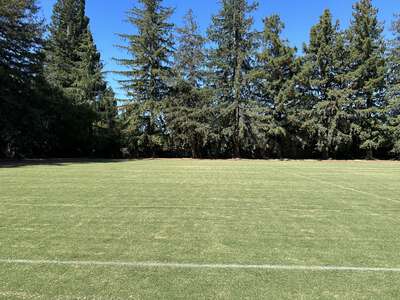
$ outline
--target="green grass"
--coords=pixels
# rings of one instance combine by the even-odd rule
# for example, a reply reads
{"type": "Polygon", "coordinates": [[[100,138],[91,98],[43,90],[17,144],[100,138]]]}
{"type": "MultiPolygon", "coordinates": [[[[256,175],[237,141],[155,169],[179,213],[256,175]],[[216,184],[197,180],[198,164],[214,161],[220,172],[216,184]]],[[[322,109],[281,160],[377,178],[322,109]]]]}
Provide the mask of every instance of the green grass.
{"type": "MultiPolygon", "coordinates": [[[[25,165],[0,165],[0,259],[148,262],[247,264],[281,264],[285,265],[379,267],[400,268],[400,162],[239,161],[147,160],[114,162],[85,162],[25,165]]],[[[0,299],[263,299],[400,299],[400,273],[370,272],[219,269],[139,268],[115,266],[32,265],[0,263],[0,299]]]]}

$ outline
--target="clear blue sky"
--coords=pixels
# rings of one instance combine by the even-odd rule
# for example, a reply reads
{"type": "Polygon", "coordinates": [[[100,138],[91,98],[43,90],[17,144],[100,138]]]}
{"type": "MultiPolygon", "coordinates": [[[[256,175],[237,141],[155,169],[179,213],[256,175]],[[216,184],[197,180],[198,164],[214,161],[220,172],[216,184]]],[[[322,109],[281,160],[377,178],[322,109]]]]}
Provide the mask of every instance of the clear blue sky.
{"type": "MultiPolygon", "coordinates": [[[[325,8],[330,8],[335,18],[340,20],[343,29],[347,27],[351,17],[353,0],[259,0],[259,10],[255,13],[256,27],[262,29],[261,20],[272,13],[278,13],[286,24],[284,35],[294,46],[301,48],[303,42],[308,41],[309,31],[312,25],[316,23],[325,8]]],[[[125,22],[126,11],[137,4],[137,0],[87,0],[87,14],[91,20],[90,25],[97,45],[101,53],[106,70],[115,70],[119,68],[111,58],[116,57],[122,57],[126,54],[113,46],[121,43],[115,33],[127,33],[132,32],[132,27],[125,22]]],[[[189,8],[193,9],[204,32],[210,23],[211,16],[219,10],[219,0],[165,0],[165,5],[176,8],[172,21],[180,26],[182,17],[189,8]]],[[[388,29],[395,13],[400,13],[400,0],[375,0],[374,5],[378,7],[380,20],[385,23],[385,35],[390,36],[388,29]]],[[[39,0],[45,18],[50,19],[51,13],[55,0],[39,0]]],[[[109,73],[108,80],[113,87],[118,93],[118,85],[115,80],[115,75],[109,73]]]]}

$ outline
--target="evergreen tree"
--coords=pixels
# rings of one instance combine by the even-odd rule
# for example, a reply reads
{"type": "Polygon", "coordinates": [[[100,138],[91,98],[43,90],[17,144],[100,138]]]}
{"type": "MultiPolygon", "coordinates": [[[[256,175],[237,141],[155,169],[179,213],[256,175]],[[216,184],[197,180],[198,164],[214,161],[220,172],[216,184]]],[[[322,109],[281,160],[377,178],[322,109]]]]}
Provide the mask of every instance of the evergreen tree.
{"type": "Polygon", "coordinates": [[[41,135],[39,131],[43,112],[37,93],[37,88],[41,81],[41,73],[43,38],[44,27],[43,22],[38,16],[38,7],[35,0],[0,0],[0,156],[10,156],[28,154],[34,147],[33,143],[38,144],[41,135]]]}
{"type": "Polygon", "coordinates": [[[178,29],[178,48],[174,49],[174,26],[169,20],[174,10],[163,6],[162,0],[139,0],[139,5],[128,12],[128,20],[135,30],[133,34],[121,34],[128,56],[117,60],[124,69],[115,73],[124,76],[120,82],[129,98],[120,112],[115,94],[105,81],[101,59],[89,27],[89,19],[85,14],[85,0],[55,0],[48,41],[44,40],[45,27],[38,15],[37,0],[0,0],[0,157],[70,156],[77,155],[117,156],[122,142],[132,153],[142,156],[170,153],[195,157],[209,156],[258,157],[352,157],[400,155],[400,16],[393,23],[394,38],[386,51],[383,29],[371,0],[359,0],[354,4],[353,17],[348,30],[340,31],[339,23],[333,23],[330,11],[326,10],[310,33],[310,40],[304,47],[302,57],[297,57],[296,52],[282,36],[284,25],[277,14],[266,18],[262,32],[254,31],[252,14],[258,5],[244,0],[220,0],[221,7],[208,30],[208,41],[202,36],[191,10],[185,17],[185,25],[178,29]]]}
{"type": "Polygon", "coordinates": [[[351,25],[347,32],[347,36],[349,45],[349,56],[345,63],[349,67],[345,78],[347,90],[345,95],[348,100],[347,106],[353,111],[352,129],[353,141],[355,149],[352,151],[356,153],[358,148],[364,151],[369,159],[373,156],[373,152],[383,145],[385,141],[383,127],[385,106],[386,106],[384,94],[385,79],[384,41],[382,36],[383,28],[377,17],[378,11],[373,6],[371,0],[361,0],[354,5],[353,19],[351,25]]]}
{"type": "Polygon", "coordinates": [[[86,24],[86,25],[82,33],[81,40],[76,50],[78,59],[75,64],[75,75],[77,76],[73,85],[76,89],[76,93],[75,98],[78,104],[86,104],[94,108],[96,107],[96,102],[101,100],[101,96],[106,92],[107,86],[103,74],[103,65],[101,61],[101,57],[94,42],[93,37],[88,25],[88,18],[86,24]]]}
{"type": "Polygon", "coordinates": [[[390,45],[388,61],[388,75],[387,79],[388,87],[387,99],[389,103],[388,109],[389,115],[389,122],[393,143],[393,147],[392,152],[398,156],[400,155],[400,16],[397,16],[396,20],[393,22],[392,29],[395,38],[391,41],[390,45]]]}
{"type": "Polygon", "coordinates": [[[97,105],[98,119],[96,123],[95,130],[96,143],[95,147],[96,155],[99,156],[105,156],[112,157],[119,156],[120,146],[120,125],[118,113],[118,102],[116,98],[115,94],[111,87],[106,88],[101,96],[99,101],[97,101],[97,105]]]}
{"type": "Polygon", "coordinates": [[[184,17],[184,27],[176,29],[179,35],[178,45],[180,45],[174,55],[175,64],[174,69],[182,79],[186,80],[194,87],[201,87],[204,83],[204,78],[205,74],[204,70],[205,64],[205,38],[199,33],[199,26],[195,19],[191,8],[184,17]]]}
{"type": "Polygon", "coordinates": [[[80,59],[78,56],[78,50],[82,41],[83,32],[86,28],[88,20],[85,16],[85,0],[57,0],[53,8],[52,20],[50,26],[50,34],[46,54],[46,75],[50,84],[61,89],[68,96],[73,97],[76,93],[77,74],[75,72],[80,59]]]}
{"type": "Polygon", "coordinates": [[[350,126],[350,118],[345,109],[346,100],[341,91],[343,87],[342,78],[344,71],[343,61],[348,53],[345,51],[343,35],[339,32],[339,23],[333,24],[332,20],[332,16],[329,10],[325,10],[320,19],[320,22],[311,29],[310,40],[309,45],[304,47],[304,54],[302,70],[297,79],[300,91],[304,109],[303,114],[300,119],[303,120],[303,127],[310,136],[310,144],[325,158],[336,156],[341,149],[343,153],[351,145],[350,126]]]}
{"type": "Polygon", "coordinates": [[[281,20],[278,15],[273,15],[264,19],[264,30],[261,37],[261,47],[262,51],[257,55],[257,66],[252,73],[252,75],[256,83],[258,99],[265,115],[263,122],[265,126],[259,126],[261,134],[259,140],[263,142],[265,146],[261,146],[261,149],[269,149],[272,154],[282,158],[284,148],[282,147],[287,146],[288,134],[288,126],[290,110],[290,82],[297,71],[298,65],[295,54],[297,50],[289,46],[287,41],[282,39],[281,35],[284,28],[284,24],[281,20]]]}
{"type": "Polygon", "coordinates": [[[190,151],[193,158],[201,157],[204,152],[203,150],[207,144],[209,145],[213,136],[212,127],[212,119],[213,111],[209,101],[210,97],[208,92],[204,85],[204,71],[205,57],[204,46],[205,40],[199,32],[199,28],[191,9],[184,18],[185,23],[183,28],[178,28],[179,38],[179,46],[175,54],[174,64],[175,81],[168,101],[167,118],[168,128],[171,133],[174,146],[189,152],[190,151]]]}
{"type": "Polygon", "coordinates": [[[167,79],[171,74],[170,68],[173,43],[172,34],[173,24],[167,22],[174,10],[162,6],[162,0],[139,0],[141,7],[136,7],[128,12],[128,22],[134,26],[137,32],[136,34],[121,34],[120,36],[128,42],[128,46],[121,46],[131,57],[117,60],[122,66],[126,67],[125,71],[115,72],[127,78],[120,81],[130,100],[130,104],[126,106],[125,126],[124,131],[130,149],[136,152],[155,154],[156,151],[161,149],[165,136],[165,130],[164,101],[168,93],[167,79]]]}
{"type": "Polygon", "coordinates": [[[64,132],[69,136],[64,138],[66,145],[72,151],[77,151],[82,154],[92,152],[95,137],[93,128],[98,117],[98,102],[102,101],[101,97],[105,93],[107,86],[102,73],[103,66],[91,32],[89,28],[89,19],[85,14],[85,0],[58,0],[54,6],[50,31],[50,35],[46,52],[46,61],[45,72],[48,82],[55,88],[59,89],[75,108],[70,108],[73,112],[68,118],[64,118],[66,128],[64,132]]]}
{"type": "Polygon", "coordinates": [[[58,0],[55,5],[53,10],[52,21],[50,28],[50,36],[48,44],[46,70],[47,79],[52,85],[61,89],[76,105],[85,104],[94,106],[97,98],[106,89],[102,73],[102,64],[100,59],[100,55],[95,45],[89,26],[89,18],[85,16],[85,0],[58,0]]]}
{"type": "Polygon", "coordinates": [[[212,20],[212,24],[208,31],[208,37],[214,47],[209,53],[209,66],[210,74],[209,83],[214,92],[215,101],[218,103],[219,115],[217,126],[220,133],[221,151],[231,153],[235,157],[240,157],[244,147],[249,146],[250,149],[255,142],[253,132],[254,129],[252,120],[257,114],[250,90],[250,86],[248,82],[254,56],[256,34],[252,31],[253,19],[250,14],[254,11],[257,5],[248,3],[247,0],[223,0],[221,10],[212,20]]]}

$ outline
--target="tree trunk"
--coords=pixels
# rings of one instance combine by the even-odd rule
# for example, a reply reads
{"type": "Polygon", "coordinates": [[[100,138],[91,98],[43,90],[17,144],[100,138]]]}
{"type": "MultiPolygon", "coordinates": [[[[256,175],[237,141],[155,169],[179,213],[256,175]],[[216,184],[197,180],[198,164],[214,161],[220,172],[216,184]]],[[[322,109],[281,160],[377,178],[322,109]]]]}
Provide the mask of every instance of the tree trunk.
{"type": "Polygon", "coordinates": [[[236,106],[235,119],[235,129],[234,146],[234,158],[240,158],[240,119],[239,105],[238,102],[236,106]]]}
{"type": "Polygon", "coordinates": [[[325,160],[329,159],[329,150],[326,148],[324,148],[322,152],[322,159],[325,160]]]}
{"type": "Polygon", "coordinates": [[[368,160],[373,160],[373,149],[367,149],[366,158],[368,160]]]}
{"type": "Polygon", "coordinates": [[[197,150],[196,147],[197,149],[195,142],[192,142],[191,147],[191,153],[192,159],[194,159],[198,158],[197,154],[197,150]]]}

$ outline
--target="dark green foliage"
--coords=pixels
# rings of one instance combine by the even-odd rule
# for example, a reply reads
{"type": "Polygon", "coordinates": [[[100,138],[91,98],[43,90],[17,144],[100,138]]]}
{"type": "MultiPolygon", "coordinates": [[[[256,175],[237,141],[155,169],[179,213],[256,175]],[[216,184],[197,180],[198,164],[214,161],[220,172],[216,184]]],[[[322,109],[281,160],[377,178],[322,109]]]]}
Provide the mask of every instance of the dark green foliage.
{"type": "Polygon", "coordinates": [[[0,5],[0,63],[2,74],[1,78],[4,80],[14,80],[19,83],[30,83],[31,79],[40,72],[40,67],[41,57],[40,53],[43,43],[43,31],[44,33],[43,22],[38,17],[38,8],[35,0],[13,0],[11,1],[1,0],[0,5]]]}
{"type": "Polygon", "coordinates": [[[179,46],[175,54],[175,64],[173,69],[175,74],[174,82],[168,98],[168,105],[166,111],[166,118],[168,126],[168,131],[175,151],[179,151],[190,152],[193,158],[197,158],[207,154],[205,149],[209,148],[212,143],[215,136],[212,126],[215,112],[211,104],[211,96],[209,91],[204,88],[204,83],[205,51],[204,46],[205,40],[199,32],[198,25],[194,18],[191,9],[185,17],[185,23],[184,27],[178,29],[179,36],[178,40],[179,46]]]}
{"type": "Polygon", "coordinates": [[[322,158],[335,157],[339,154],[343,154],[348,150],[351,145],[350,125],[351,121],[351,117],[346,108],[346,103],[347,99],[343,94],[342,89],[344,88],[343,79],[345,70],[344,61],[348,54],[345,48],[344,38],[343,34],[339,32],[339,23],[333,24],[331,12],[327,9],[320,18],[320,22],[311,29],[310,40],[309,44],[304,47],[304,54],[302,68],[296,79],[298,94],[297,98],[301,99],[299,118],[302,122],[301,129],[307,132],[308,145],[311,149],[322,155],[322,158]]]}
{"type": "Polygon", "coordinates": [[[258,141],[259,141],[261,153],[264,155],[283,157],[285,151],[284,147],[287,147],[290,139],[290,133],[288,133],[291,110],[291,103],[292,99],[291,94],[292,80],[294,75],[297,73],[299,65],[295,56],[296,50],[288,45],[288,42],[281,38],[281,33],[284,28],[284,24],[277,14],[264,19],[264,30],[261,36],[261,51],[257,56],[257,64],[252,73],[253,82],[256,88],[255,94],[256,94],[261,111],[262,118],[257,127],[259,132],[258,141]]]}
{"type": "Polygon", "coordinates": [[[103,78],[103,74],[102,72],[103,66],[100,59],[100,54],[96,47],[91,33],[87,25],[82,35],[80,44],[77,50],[78,58],[75,63],[76,79],[73,85],[76,87],[76,93],[74,97],[78,104],[86,104],[95,108],[96,103],[106,91],[106,84],[103,78]]]}
{"type": "Polygon", "coordinates": [[[352,124],[352,133],[355,153],[359,149],[364,151],[365,155],[370,158],[372,157],[374,152],[385,143],[384,125],[385,109],[386,104],[384,95],[385,89],[385,65],[384,54],[385,48],[384,41],[382,36],[383,28],[377,17],[377,9],[373,7],[371,0],[361,0],[354,5],[353,19],[350,27],[347,31],[347,37],[349,45],[349,53],[345,63],[348,67],[347,73],[345,77],[345,95],[348,100],[347,106],[351,111],[353,115],[352,124]]]}
{"type": "Polygon", "coordinates": [[[209,86],[214,92],[214,100],[218,106],[218,118],[216,125],[219,136],[221,151],[236,157],[240,157],[242,151],[250,150],[256,142],[254,138],[255,125],[253,121],[257,113],[257,104],[253,101],[248,79],[252,66],[252,60],[255,48],[255,40],[256,34],[252,31],[253,19],[250,14],[255,10],[256,4],[248,4],[246,0],[226,0],[221,2],[222,6],[220,11],[212,20],[212,24],[208,31],[208,36],[213,46],[209,53],[209,76],[208,80],[209,86]]]}
{"type": "Polygon", "coordinates": [[[85,1],[81,0],[58,0],[55,4],[53,10],[52,21],[50,27],[50,37],[47,44],[46,59],[46,76],[49,83],[59,88],[68,96],[73,97],[77,95],[81,91],[77,91],[78,74],[75,72],[81,59],[78,50],[82,45],[84,32],[88,25],[88,20],[85,16],[85,9],[84,5],[85,1]]]}
{"type": "Polygon", "coordinates": [[[100,99],[97,103],[97,121],[94,127],[95,145],[94,147],[95,151],[94,155],[104,157],[119,157],[120,148],[120,125],[118,113],[118,104],[114,93],[111,88],[107,88],[100,97],[100,99]]]}
{"type": "Polygon", "coordinates": [[[46,55],[46,76],[49,83],[58,88],[77,105],[88,105],[93,107],[99,96],[106,88],[102,73],[102,65],[100,59],[100,55],[95,46],[92,35],[89,28],[89,20],[85,15],[85,0],[58,0],[54,6],[49,40],[46,55]]]}
{"type": "Polygon", "coordinates": [[[110,148],[108,144],[104,145],[104,130],[98,130],[104,126],[95,126],[103,123],[107,123],[108,119],[103,119],[101,108],[108,105],[107,102],[110,95],[102,72],[103,66],[89,27],[89,20],[85,13],[85,0],[58,0],[54,6],[50,34],[46,51],[46,66],[45,70],[46,78],[53,88],[58,89],[62,92],[62,96],[68,100],[74,113],[70,113],[65,120],[63,133],[68,136],[62,139],[68,141],[68,152],[80,155],[88,155],[98,150],[104,152],[101,148],[110,148]],[[102,140],[101,144],[97,139],[102,140]]]}
{"type": "Polygon", "coordinates": [[[47,35],[35,0],[0,0],[0,157],[89,156],[119,157],[122,148],[137,156],[173,155],[199,157],[284,157],[305,158],[400,157],[400,21],[398,16],[393,23],[394,38],[386,45],[383,35],[383,26],[378,19],[378,13],[371,0],[359,0],[354,5],[353,16],[349,29],[342,31],[327,9],[317,24],[312,27],[309,42],[305,45],[301,57],[283,36],[284,24],[277,14],[265,18],[263,31],[255,30],[252,14],[258,5],[244,0],[220,0],[221,9],[212,19],[206,38],[202,36],[191,11],[186,15],[184,27],[176,29],[169,20],[174,10],[163,6],[163,0],[139,0],[139,5],[128,12],[128,22],[132,25],[134,34],[120,34],[126,44],[119,47],[127,51],[127,58],[116,59],[124,68],[117,73],[128,98],[119,102],[104,78],[102,61],[89,27],[89,19],[85,14],[85,0],[57,0],[47,35]]]}
{"type": "Polygon", "coordinates": [[[396,16],[396,20],[393,22],[392,29],[394,37],[390,44],[388,62],[388,77],[387,75],[388,88],[387,99],[389,103],[388,108],[389,118],[389,122],[391,133],[393,148],[392,152],[398,156],[400,155],[400,16],[396,16]]]}
{"type": "MultiPolygon", "coordinates": [[[[38,8],[35,0],[12,0],[0,2],[0,135],[0,156],[13,157],[35,157],[85,155],[92,154],[100,143],[100,131],[94,129],[96,119],[100,124],[105,122],[99,110],[108,100],[106,84],[103,78],[99,52],[97,50],[88,26],[89,21],[85,14],[85,1],[58,1],[55,6],[49,40],[45,43],[43,38],[44,28],[42,20],[38,18],[38,8]]],[[[103,139],[100,147],[109,148],[103,139]]],[[[114,139],[108,143],[115,145],[118,139],[114,139]]],[[[118,115],[113,114],[114,122],[118,115]]]]}
{"type": "Polygon", "coordinates": [[[38,8],[35,0],[0,0],[0,7],[0,156],[15,156],[22,152],[32,152],[34,147],[40,147],[41,141],[45,136],[41,129],[43,117],[44,112],[40,110],[40,100],[36,88],[41,82],[41,73],[43,37],[44,28],[43,23],[38,17],[38,8]]]}
{"type": "Polygon", "coordinates": [[[184,27],[177,29],[178,35],[178,42],[179,46],[175,54],[175,64],[174,69],[178,76],[183,79],[188,81],[193,87],[200,87],[204,84],[205,76],[206,75],[204,70],[205,66],[205,45],[206,39],[200,34],[198,25],[193,14],[193,10],[189,10],[184,19],[184,27]]]}
{"type": "Polygon", "coordinates": [[[126,67],[126,71],[116,72],[127,78],[120,81],[129,98],[125,114],[124,134],[130,150],[136,153],[148,154],[152,155],[162,150],[162,146],[165,139],[164,101],[168,93],[167,79],[171,74],[170,70],[173,41],[171,33],[174,26],[167,21],[174,10],[162,6],[161,0],[140,0],[141,7],[136,7],[128,12],[128,21],[136,30],[137,34],[120,34],[122,38],[127,41],[128,46],[119,46],[126,50],[130,57],[125,59],[116,59],[120,64],[126,67]]]}
{"type": "Polygon", "coordinates": [[[172,150],[179,153],[191,153],[191,158],[198,158],[210,155],[213,150],[212,146],[215,142],[217,138],[212,125],[212,120],[215,119],[215,110],[212,106],[210,93],[205,89],[199,89],[195,88],[186,80],[179,79],[171,90],[171,95],[168,100],[168,105],[166,111],[166,117],[171,140],[173,146],[172,150]]]}

